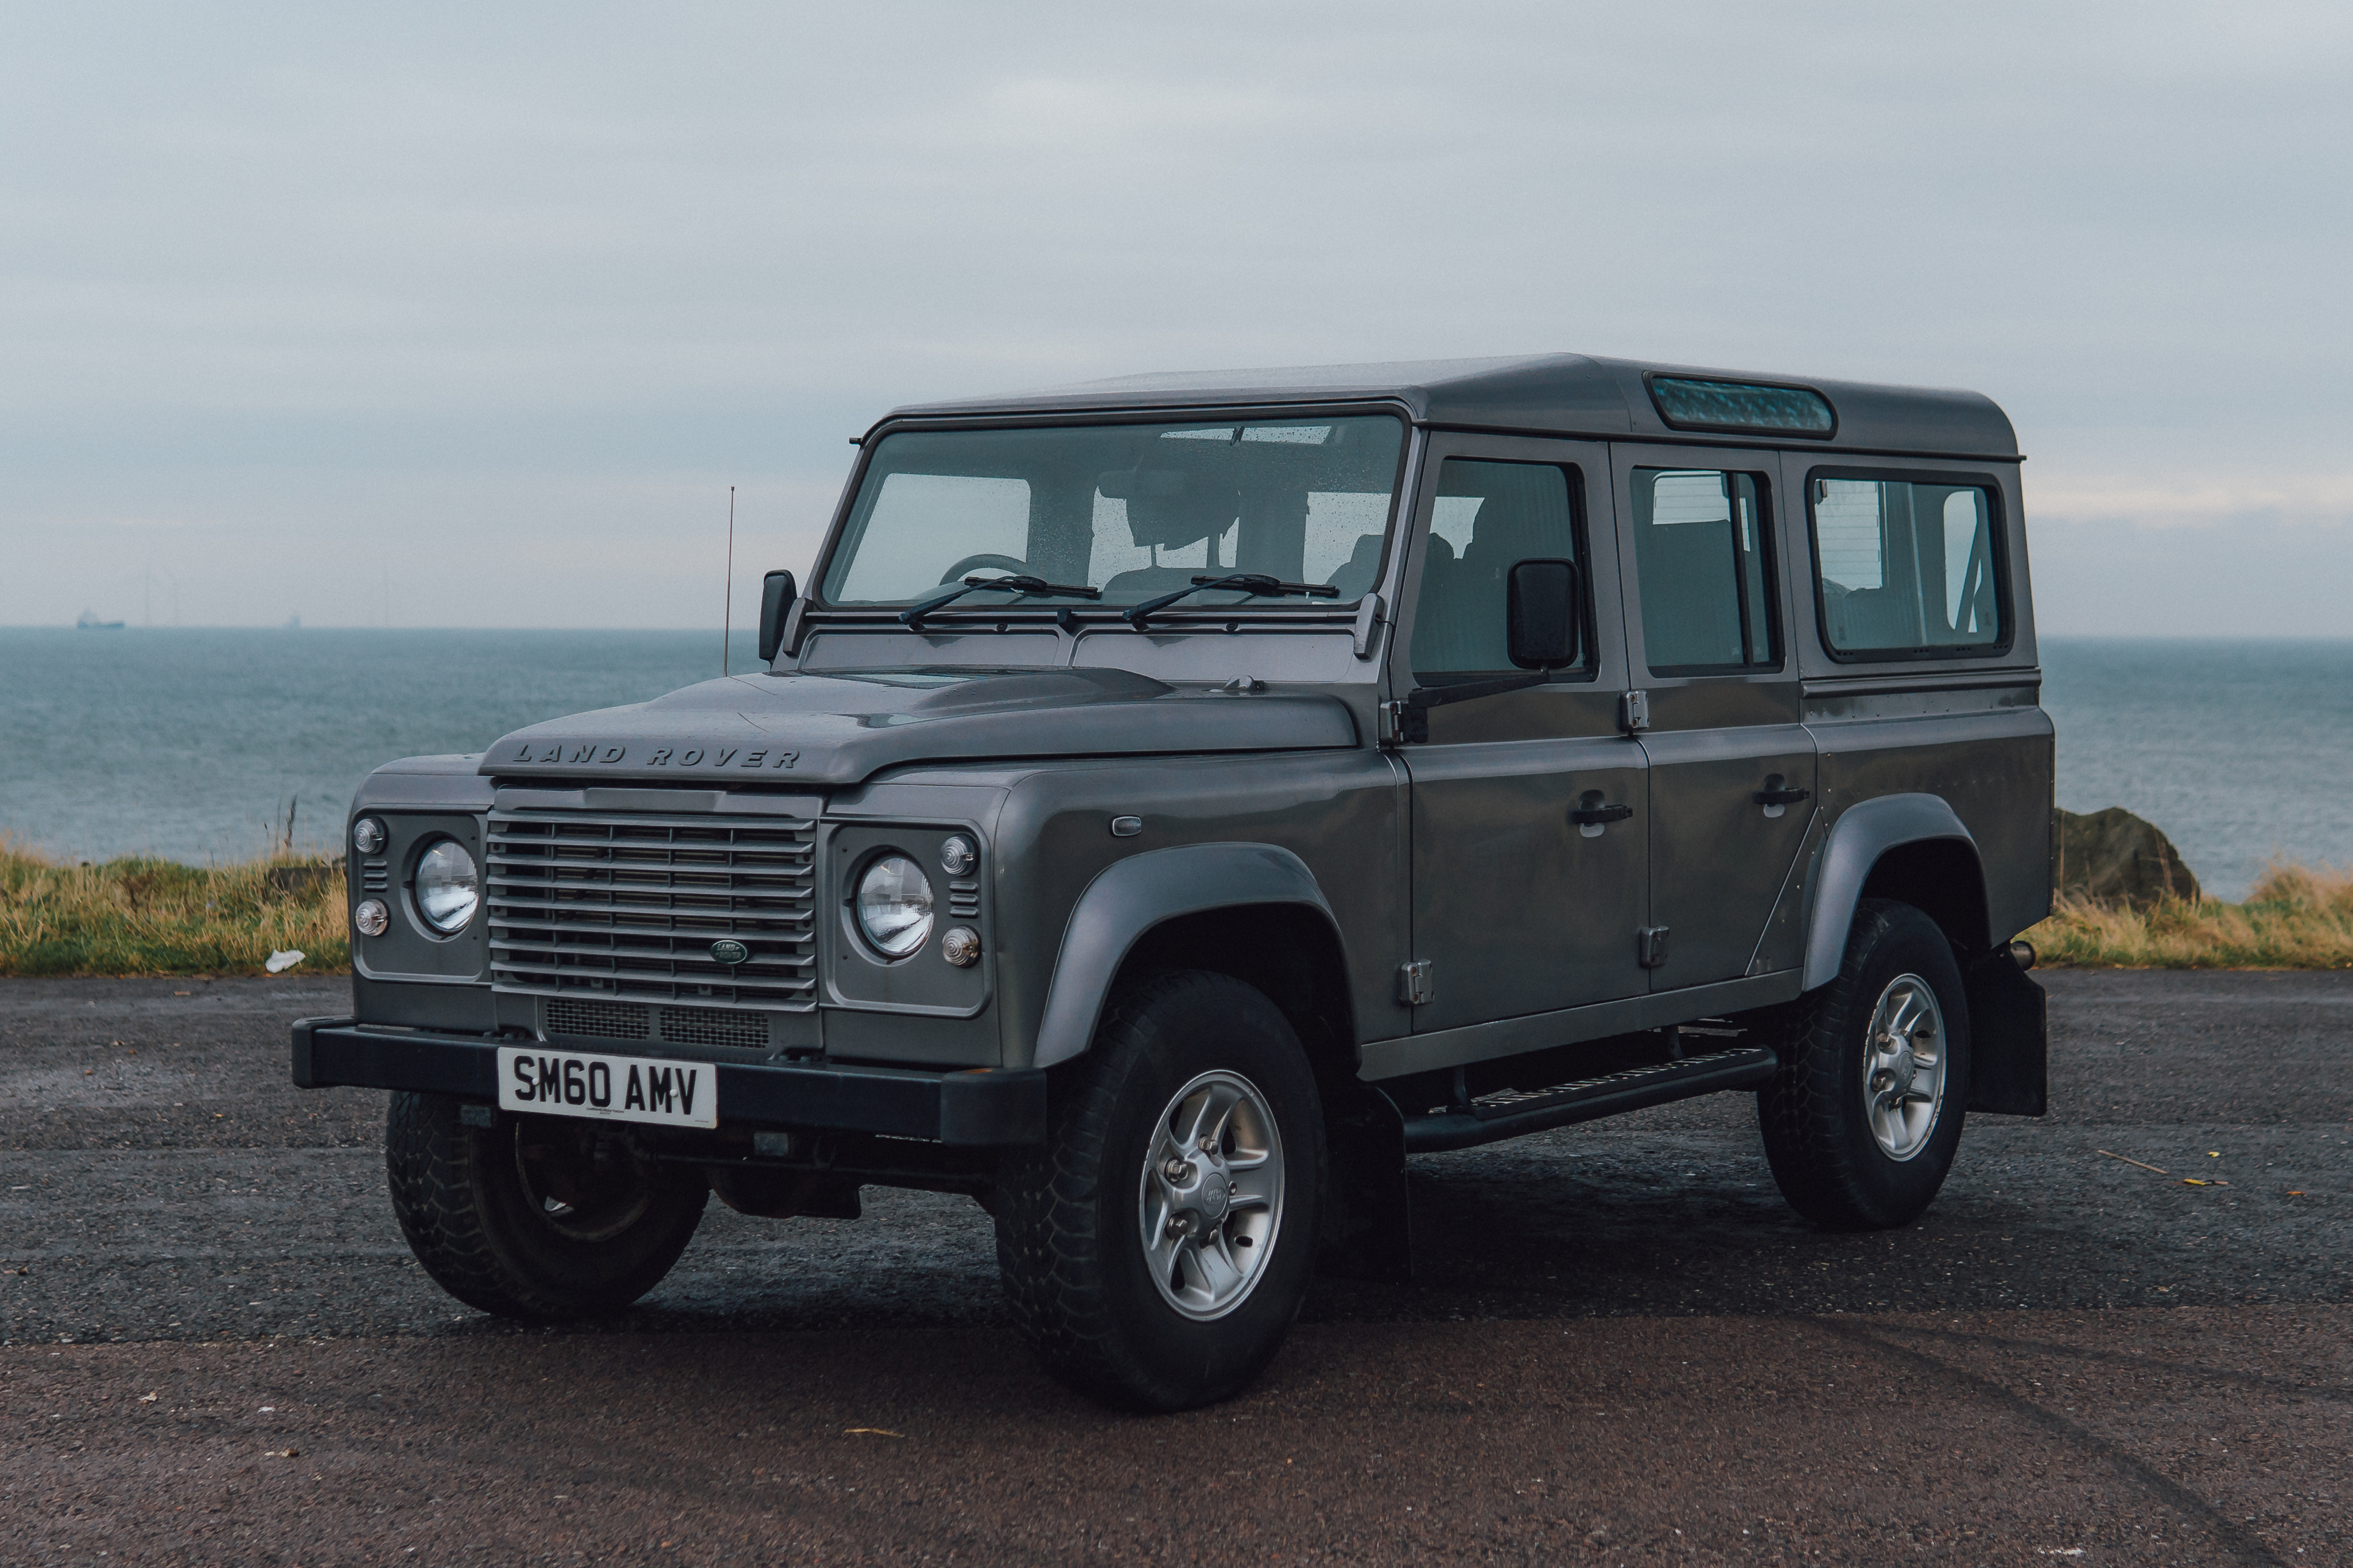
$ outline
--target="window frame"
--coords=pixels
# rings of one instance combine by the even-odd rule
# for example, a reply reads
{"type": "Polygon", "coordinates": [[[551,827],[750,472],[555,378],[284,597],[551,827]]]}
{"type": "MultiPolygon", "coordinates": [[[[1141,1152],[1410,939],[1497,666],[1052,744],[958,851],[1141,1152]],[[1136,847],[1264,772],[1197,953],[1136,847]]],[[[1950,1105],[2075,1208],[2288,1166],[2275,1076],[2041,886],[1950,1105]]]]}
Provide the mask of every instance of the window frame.
{"type": "MultiPolygon", "coordinates": [[[[1771,676],[1787,672],[1791,662],[1783,614],[1779,552],[1774,523],[1776,473],[1708,462],[1675,468],[1663,467],[1636,457],[1626,467],[1629,486],[1624,508],[1629,531],[1627,544],[1634,586],[1628,618],[1641,626],[1642,670],[1653,679],[1672,680],[1715,678],[1771,676]],[[1749,477],[1757,489],[1758,538],[1768,642],[1773,656],[1770,662],[1680,666],[1652,665],[1642,598],[1645,586],[1634,495],[1635,477],[1643,473],[1713,472],[1749,477]]],[[[1741,611],[1746,614],[1744,582],[1741,611]]]]}
{"type": "MultiPolygon", "coordinates": [[[[1446,463],[1457,461],[1555,468],[1562,473],[1567,494],[1572,557],[1579,580],[1579,629],[1581,658],[1577,666],[1545,672],[1548,683],[1586,684],[1599,680],[1603,658],[1597,636],[1596,587],[1586,496],[1588,467],[1569,458],[1501,457],[1472,451],[1438,453],[1426,466],[1428,520],[1415,542],[1419,555],[1426,560],[1429,537],[1436,534],[1436,509],[1446,463]]],[[[1424,672],[1414,667],[1410,634],[1401,639],[1406,671],[1414,686],[1434,690],[1493,679],[1539,673],[1513,667],[1493,670],[1424,672]]],[[[1415,576],[1412,632],[1419,630],[1422,595],[1428,581],[1426,566],[1415,576]]]]}
{"type": "Polygon", "coordinates": [[[2010,565],[2008,510],[2000,476],[1982,470],[1955,470],[1820,465],[1808,468],[1802,482],[1817,642],[1829,658],[1841,665],[1904,663],[2003,657],[2012,649],[2017,635],[2010,565]],[[1827,605],[1822,590],[1821,550],[1816,508],[1816,482],[1830,479],[1927,484],[1949,489],[1976,488],[1986,493],[1990,556],[2000,635],[1996,642],[1843,650],[1833,646],[1828,634],[1827,605]]]}

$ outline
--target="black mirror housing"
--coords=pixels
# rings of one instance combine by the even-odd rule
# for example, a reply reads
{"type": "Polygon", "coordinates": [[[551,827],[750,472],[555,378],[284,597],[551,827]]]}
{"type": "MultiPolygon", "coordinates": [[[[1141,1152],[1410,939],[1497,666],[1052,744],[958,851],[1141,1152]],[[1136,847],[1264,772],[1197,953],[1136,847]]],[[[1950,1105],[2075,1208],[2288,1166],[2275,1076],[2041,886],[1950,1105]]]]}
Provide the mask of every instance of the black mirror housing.
{"type": "Polygon", "coordinates": [[[1510,568],[1507,579],[1507,649],[1514,665],[1524,669],[1552,670],[1577,663],[1580,652],[1580,598],[1577,566],[1564,559],[1532,559],[1517,562],[1510,568]]]}
{"type": "Polygon", "coordinates": [[[773,661],[783,637],[786,614],[797,595],[796,579],[789,570],[774,570],[764,576],[757,653],[763,662],[773,661]]]}

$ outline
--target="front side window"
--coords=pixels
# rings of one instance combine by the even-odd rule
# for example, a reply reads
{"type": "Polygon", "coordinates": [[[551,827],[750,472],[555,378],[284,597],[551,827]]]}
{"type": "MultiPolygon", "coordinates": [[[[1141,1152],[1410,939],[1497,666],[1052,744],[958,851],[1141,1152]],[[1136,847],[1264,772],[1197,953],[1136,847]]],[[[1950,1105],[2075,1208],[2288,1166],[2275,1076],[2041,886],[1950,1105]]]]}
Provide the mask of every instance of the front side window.
{"type": "MultiPolygon", "coordinates": [[[[1417,682],[1430,684],[1474,675],[1522,674],[1509,658],[1507,575],[1511,565],[1526,559],[1568,559],[1582,567],[1568,468],[1549,465],[1449,458],[1441,464],[1409,649],[1417,682]]],[[[1580,639],[1590,660],[1592,638],[1580,639]]]]}
{"type": "MultiPolygon", "coordinates": [[[[956,431],[901,431],[883,437],[871,458],[825,576],[820,597],[831,605],[909,605],[969,575],[1025,574],[1053,584],[1100,588],[1103,605],[1127,605],[1187,586],[1195,575],[1248,573],[1337,588],[1337,595],[1307,603],[1354,605],[1379,578],[1404,442],[1404,423],[1383,415],[1282,421],[1078,426],[956,431]]],[[[1187,602],[1204,606],[1301,605],[1301,599],[1256,599],[1220,591],[1187,602]]],[[[1001,609],[1012,598],[984,591],[966,603],[1001,609]]]]}
{"type": "Polygon", "coordinates": [[[1989,489],[1977,485],[1817,475],[1810,487],[1822,632],[1830,651],[1838,655],[1900,658],[1982,650],[2006,643],[1993,505],[1989,489]]]}
{"type": "Polygon", "coordinates": [[[1765,485],[1757,475],[1716,470],[1637,468],[1631,473],[1636,566],[1647,663],[1653,675],[1725,673],[1778,667],[1781,658],[1774,605],[1770,534],[1764,514],[1765,485]]]}

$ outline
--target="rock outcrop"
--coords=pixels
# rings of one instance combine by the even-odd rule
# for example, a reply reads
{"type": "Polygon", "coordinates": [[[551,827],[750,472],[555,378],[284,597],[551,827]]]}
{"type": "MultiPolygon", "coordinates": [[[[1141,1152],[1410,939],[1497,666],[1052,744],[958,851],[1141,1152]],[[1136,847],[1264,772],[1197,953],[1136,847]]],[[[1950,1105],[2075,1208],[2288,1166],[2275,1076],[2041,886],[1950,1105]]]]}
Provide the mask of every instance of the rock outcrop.
{"type": "Polygon", "coordinates": [[[2059,895],[2148,908],[2168,900],[2196,901],[2202,897],[2199,883],[2167,837],[2152,824],[2119,806],[2081,816],[2063,809],[2056,812],[2054,882],[2059,895]]]}

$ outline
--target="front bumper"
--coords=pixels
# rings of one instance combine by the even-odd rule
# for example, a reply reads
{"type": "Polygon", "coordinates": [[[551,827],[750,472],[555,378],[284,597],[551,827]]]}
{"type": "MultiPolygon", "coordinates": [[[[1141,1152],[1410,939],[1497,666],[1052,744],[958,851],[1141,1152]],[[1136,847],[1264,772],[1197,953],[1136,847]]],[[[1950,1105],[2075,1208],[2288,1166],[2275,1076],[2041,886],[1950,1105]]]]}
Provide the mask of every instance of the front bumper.
{"type": "MultiPolygon", "coordinates": [[[[870,1067],[719,1063],[714,1065],[723,1125],[881,1134],[960,1145],[1012,1145],[1040,1142],[1046,1128],[1046,1074],[1039,1070],[928,1071],[870,1067]]],[[[446,1094],[490,1104],[497,1104],[497,1047],[523,1042],[378,1028],[343,1018],[299,1019],[292,1027],[292,1079],[298,1088],[359,1087],[446,1094]]]]}

